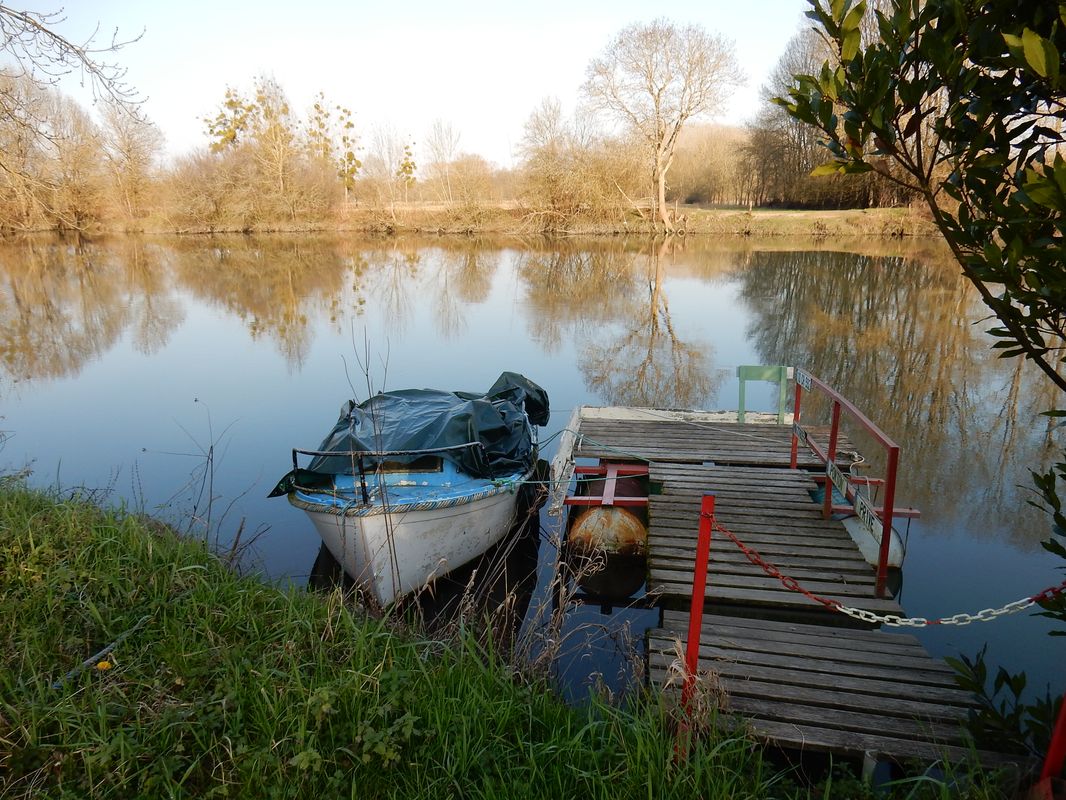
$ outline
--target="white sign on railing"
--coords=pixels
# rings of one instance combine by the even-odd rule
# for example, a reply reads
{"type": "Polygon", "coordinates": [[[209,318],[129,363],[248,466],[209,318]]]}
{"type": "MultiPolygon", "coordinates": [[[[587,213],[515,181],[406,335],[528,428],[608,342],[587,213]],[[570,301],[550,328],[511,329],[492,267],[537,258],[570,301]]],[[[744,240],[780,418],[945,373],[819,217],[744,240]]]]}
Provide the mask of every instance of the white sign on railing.
{"type": "Polygon", "coordinates": [[[792,427],[793,429],[793,434],[802,444],[806,445],[808,441],[808,434],[804,428],[802,428],[799,424],[794,422],[792,427]]]}
{"type": "Polygon", "coordinates": [[[796,383],[806,391],[813,391],[813,384],[811,376],[804,369],[796,368],[794,378],[796,383]]]}
{"type": "MultiPolygon", "coordinates": [[[[883,531],[883,523],[877,515],[873,507],[868,500],[856,492],[853,500],[850,501],[856,512],[856,516],[876,541],[880,541],[883,531]]],[[[847,499],[848,479],[841,470],[832,462],[826,462],[826,473],[835,488],[847,499]]]]}
{"type": "Polygon", "coordinates": [[[857,516],[862,523],[873,537],[875,541],[881,541],[883,533],[883,523],[878,517],[873,507],[866,498],[858,494],[856,494],[853,504],[856,510],[857,516]]]}
{"type": "Polygon", "coordinates": [[[846,498],[848,485],[846,476],[842,472],[832,461],[826,462],[826,472],[832,483],[840,493],[846,498]]]}

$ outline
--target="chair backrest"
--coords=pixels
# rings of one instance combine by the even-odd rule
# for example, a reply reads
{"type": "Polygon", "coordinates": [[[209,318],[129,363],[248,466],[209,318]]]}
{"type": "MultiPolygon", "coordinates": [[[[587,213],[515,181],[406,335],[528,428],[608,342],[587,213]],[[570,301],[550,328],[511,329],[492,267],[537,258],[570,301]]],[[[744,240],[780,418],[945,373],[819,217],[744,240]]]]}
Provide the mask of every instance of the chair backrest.
{"type": "Polygon", "coordinates": [[[777,420],[779,424],[783,424],[784,420],[786,404],[787,384],[789,375],[789,368],[785,366],[743,365],[737,367],[737,376],[739,380],[738,419],[739,424],[745,422],[745,382],[751,380],[774,382],[779,383],[779,400],[777,420]]]}

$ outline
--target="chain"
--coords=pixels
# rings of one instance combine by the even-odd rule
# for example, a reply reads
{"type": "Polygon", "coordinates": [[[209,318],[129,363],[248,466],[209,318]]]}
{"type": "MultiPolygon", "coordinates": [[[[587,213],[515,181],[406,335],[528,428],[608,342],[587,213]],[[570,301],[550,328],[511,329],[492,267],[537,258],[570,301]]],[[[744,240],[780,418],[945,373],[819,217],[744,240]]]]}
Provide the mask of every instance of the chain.
{"type": "Polygon", "coordinates": [[[1066,579],[1058,586],[1050,587],[1032,596],[1017,600],[995,609],[987,608],[972,614],[960,613],[947,617],[932,619],[921,617],[908,618],[893,614],[883,615],[868,610],[846,606],[837,600],[819,596],[802,587],[794,578],[785,575],[774,565],[766,560],[754,549],[746,545],[710,515],[703,515],[711,520],[713,529],[725,535],[744,553],[751,563],[759,567],[767,574],[779,580],[785,588],[799,593],[828,608],[864,622],[899,627],[922,627],[936,625],[966,625],[976,622],[985,622],[1023,611],[1038,603],[1048,601],[1066,591],[1066,579]]]}

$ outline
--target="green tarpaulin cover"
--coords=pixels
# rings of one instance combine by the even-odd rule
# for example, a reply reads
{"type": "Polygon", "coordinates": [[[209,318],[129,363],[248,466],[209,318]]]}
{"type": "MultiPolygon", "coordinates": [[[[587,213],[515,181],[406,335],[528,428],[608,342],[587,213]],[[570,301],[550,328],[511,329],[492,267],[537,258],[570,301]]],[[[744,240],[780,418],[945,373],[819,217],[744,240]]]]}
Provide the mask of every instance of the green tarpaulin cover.
{"type": "MultiPolygon", "coordinates": [[[[436,450],[474,442],[477,446],[439,452],[441,457],[451,460],[462,471],[478,478],[496,478],[531,468],[536,458],[535,445],[525,421],[538,426],[546,425],[550,414],[547,392],[520,374],[505,371],[485,394],[424,389],[400,390],[380,393],[361,403],[346,402],[334,427],[316,450],[329,453],[436,450]]],[[[271,497],[289,493],[297,483],[302,487],[329,485],[334,474],[352,474],[357,471],[357,459],[349,455],[314,456],[307,469],[293,470],[282,479],[271,493],[271,497]]],[[[372,471],[375,459],[363,458],[363,469],[372,471]]],[[[418,456],[388,457],[389,461],[412,460],[418,456]]]]}

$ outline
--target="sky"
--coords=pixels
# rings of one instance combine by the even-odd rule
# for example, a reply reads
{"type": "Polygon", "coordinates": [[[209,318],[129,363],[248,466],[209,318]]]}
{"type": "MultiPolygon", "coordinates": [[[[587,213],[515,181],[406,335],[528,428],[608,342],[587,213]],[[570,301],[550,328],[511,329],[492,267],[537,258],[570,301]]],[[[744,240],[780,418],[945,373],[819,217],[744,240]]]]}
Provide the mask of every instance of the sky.
{"type": "MultiPolygon", "coordinates": [[[[116,28],[120,39],[144,35],[115,56],[128,69],[127,78],[147,99],[143,110],[164,131],[169,155],[179,155],[208,144],[202,119],[218,109],[228,86],[248,93],[257,74],[276,78],[296,110],[307,110],[317,92],[351,109],[364,146],[370,143],[375,126],[392,126],[401,138],[419,144],[439,118],[460,134],[460,151],[476,153],[503,167],[513,164],[526,119],[545,97],[556,97],[568,113],[576,107],[588,64],[625,25],[663,17],[680,24],[697,24],[734,42],[737,58],[748,79],[714,121],[742,125],[758,108],[758,91],[792,35],[803,26],[807,0],[690,0],[640,3],[629,0],[539,0],[535,2],[489,2],[322,0],[235,2],[228,0],[70,0],[57,31],[80,42],[99,25],[98,41],[106,41],[116,28]]],[[[78,87],[68,80],[63,89],[80,98],[78,87]]],[[[33,4],[31,10],[55,10],[58,6],[33,4]]]]}

